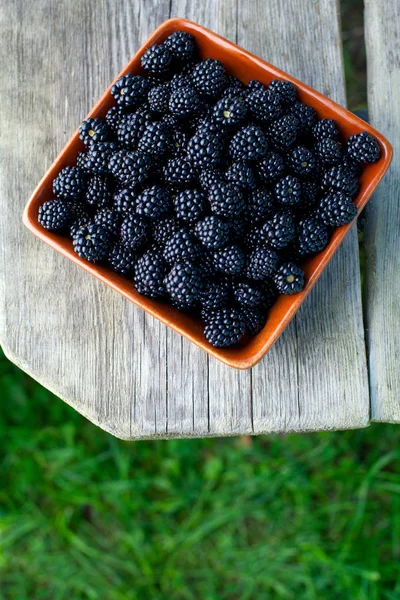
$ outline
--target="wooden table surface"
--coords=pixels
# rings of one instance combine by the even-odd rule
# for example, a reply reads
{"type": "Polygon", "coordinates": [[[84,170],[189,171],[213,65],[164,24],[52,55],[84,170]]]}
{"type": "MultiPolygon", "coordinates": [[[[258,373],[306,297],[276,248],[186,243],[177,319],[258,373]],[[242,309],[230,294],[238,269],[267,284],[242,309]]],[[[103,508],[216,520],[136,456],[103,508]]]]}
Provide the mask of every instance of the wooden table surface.
{"type": "MultiPolygon", "coordinates": [[[[365,215],[366,262],[365,295],[362,303],[357,234],[355,227],[298,314],[268,355],[250,371],[237,371],[219,363],[36,239],[21,225],[22,210],[36,184],[100,94],[157,25],[171,16],[185,16],[215,31],[287,71],[343,105],[345,98],[338,6],[333,0],[205,0],[199,3],[182,0],[38,0],[30,2],[11,0],[0,5],[0,242],[2,260],[0,278],[0,341],[8,358],[96,424],[118,437],[129,439],[226,435],[356,428],[367,426],[371,419],[400,422],[400,324],[399,159],[395,152],[394,163],[365,215]]],[[[367,36],[370,117],[373,124],[395,143],[399,138],[400,40],[399,21],[391,0],[367,0],[365,21],[367,36]]]]}

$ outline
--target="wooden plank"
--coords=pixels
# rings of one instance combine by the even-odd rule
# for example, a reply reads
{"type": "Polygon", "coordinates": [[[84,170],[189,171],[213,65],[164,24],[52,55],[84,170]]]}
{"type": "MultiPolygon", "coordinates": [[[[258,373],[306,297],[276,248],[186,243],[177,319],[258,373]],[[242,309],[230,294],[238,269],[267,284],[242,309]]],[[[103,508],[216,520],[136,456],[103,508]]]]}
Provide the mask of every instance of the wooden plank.
{"type": "Polygon", "coordinates": [[[21,224],[22,209],[39,178],[59,152],[78,124],[116,74],[159,23],[169,17],[169,0],[155,0],[138,3],[122,2],[63,0],[56,3],[42,0],[33,4],[20,1],[5,3],[0,6],[1,38],[0,46],[2,75],[1,100],[1,163],[1,224],[2,254],[0,339],[8,356],[34,377],[100,426],[123,438],[166,435],[166,328],[99,282],[37,240],[21,224]]]}
{"type": "MultiPolygon", "coordinates": [[[[253,410],[254,433],[274,431],[302,431],[322,429],[340,429],[361,427],[367,425],[369,416],[368,391],[361,304],[357,236],[353,230],[291,325],[267,356],[252,370],[253,410]]],[[[345,105],[345,98],[338,9],[338,2],[323,0],[312,2],[305,0],[287,1],[273,0],[266,3],[259,0],[250,3],[239,0],[238,43],[258,55],[295,76],[340,103],[345,105]]]]}
{"type": "MultiPolygon", "coordinates": [[[[400,423],[400,281],[398,275],[400,267],[400,207],[399,200],[400,178],[400,156],[395,147],[393,162],[389,171],[368,205],[365,217],[365,245],[366,249],[365,292],[366,325],[371,395],[371,420],[395,423],[400,423]]],[[[398,97],[400,90],[400,27],[398,2],[365,0],[365,35],[368,63],[368,102],[370,121],[378,129],[396,146],[400,135],[400,107],[398,97]]]]}

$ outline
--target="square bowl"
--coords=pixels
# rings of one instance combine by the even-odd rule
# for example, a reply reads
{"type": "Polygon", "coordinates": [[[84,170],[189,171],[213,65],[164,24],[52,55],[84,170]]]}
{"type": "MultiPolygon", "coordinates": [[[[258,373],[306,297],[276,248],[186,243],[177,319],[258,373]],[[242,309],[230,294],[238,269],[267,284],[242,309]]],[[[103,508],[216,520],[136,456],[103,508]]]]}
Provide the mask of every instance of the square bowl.
{"type": "MultiPolygon", "coordinates": [[[[270,311],[264,328],[255,336],[233,348],[214,348],[204,339],[202,326],[199,320],[177,310],[171,306],[141,295],[135,290],[131,281],[119,275],[105,266],[90,263],[80,258],[73,250],[72,241],[42,228],[38,221],[39,206],[53,198],[52,181],[64,167],[75,164],[76,157],[84,147],[77,130],[73,135],[37,187],[24,210],[23,222],[34,234],[68,258],[120,293],[135,304],[173,329],[219,360],[234,368],[243,369],[251,368],[263,357],[288,324],[320,276],[352,225],[341,226],[334,231],[327,247],[322,252],[308,260],[304,265],[305,285],[303,291],[292,296],[280,295],[270,311]]],[[[218,35],[188,20],[173,17],[160,25],[119,74],[113,83],[127,73],[137,74],[141,72],[140,58],[149,46],[163,41],[176,30],[185,30],[195,36],[201,57],[219,59],[230,73],[246,83],[253,78],[267,84],[273,79],[285,79],[295,83],[299,99],[315,109],[319,118],[330,118],[335,120],[344,140],[356,133],[366,131],[376,138],[380,146],[381,156],[377,162],[366,166],[360,178],[360,189],[355,202],[359,212],[363,209],[390,164],[392,153],[391,145],[382,135],[368,124],[328,98],[287,74],[218,35]]],[[[112,83],[87,116],[104,118],[107,110],[116,103],[111,94],[112,83]]]]}

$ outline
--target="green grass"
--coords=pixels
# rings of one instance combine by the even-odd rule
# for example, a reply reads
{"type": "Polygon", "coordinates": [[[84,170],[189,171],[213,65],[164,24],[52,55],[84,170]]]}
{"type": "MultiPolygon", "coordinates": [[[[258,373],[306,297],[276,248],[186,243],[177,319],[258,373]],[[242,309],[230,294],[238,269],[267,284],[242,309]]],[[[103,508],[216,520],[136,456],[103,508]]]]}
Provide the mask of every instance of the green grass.
{"type": "Polygon", "coordinates": [[[4,403],[1,430],[2,449],[0,497],[1,511],[0,598],[16,600],[143,599],[211,600],[320,599],[394,600],[400,598],[400,427],[380,425],[353,432],[205,440],[127,443],[117,440],[98,429],[23,374],[3,357],[0,361],[0,393],[4,403]]]}

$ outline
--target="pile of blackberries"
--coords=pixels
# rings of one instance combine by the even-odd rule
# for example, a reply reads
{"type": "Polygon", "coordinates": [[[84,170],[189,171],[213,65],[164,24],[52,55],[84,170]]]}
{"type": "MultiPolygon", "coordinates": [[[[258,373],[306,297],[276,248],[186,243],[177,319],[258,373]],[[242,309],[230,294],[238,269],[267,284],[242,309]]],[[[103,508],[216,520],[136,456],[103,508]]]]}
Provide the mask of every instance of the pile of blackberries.
{"type": "Polygon", "coordinates": [[[289,81],[274,80],[267,85],[254,80],[245,84],[229,74],[217,59],[200,60],[193,35],[177,30],[161,44],[150,47],[141,57],[142,75],[124,75],[111,88],[115,103],[103,118],[89,118],[82,123],[79,132],[86,149],[78,154],[76,165],[63,168],[52,184],[55,197],[39,208],[39,221],[46,229],[70,235],[77,255],[89,261],[108,264],[111,269],[131,279],[138,293],[167,302],[179,309],[197,315],[205,323],[204,337],[217,348],[236,344],[245,335],[256,335],[265,325],[267,314],[278,294],[300,293],[305,283],[301,266],[308,257],[325,249],[333,228],[351,222],[358,213],[353,202],[358,192],[358,179],[363,165],[380,159],[378,142],[365,132],[354,135],[344,144],[334,120],[318,118],[314,109],[298,100],[295,86],[289,81]]]}

